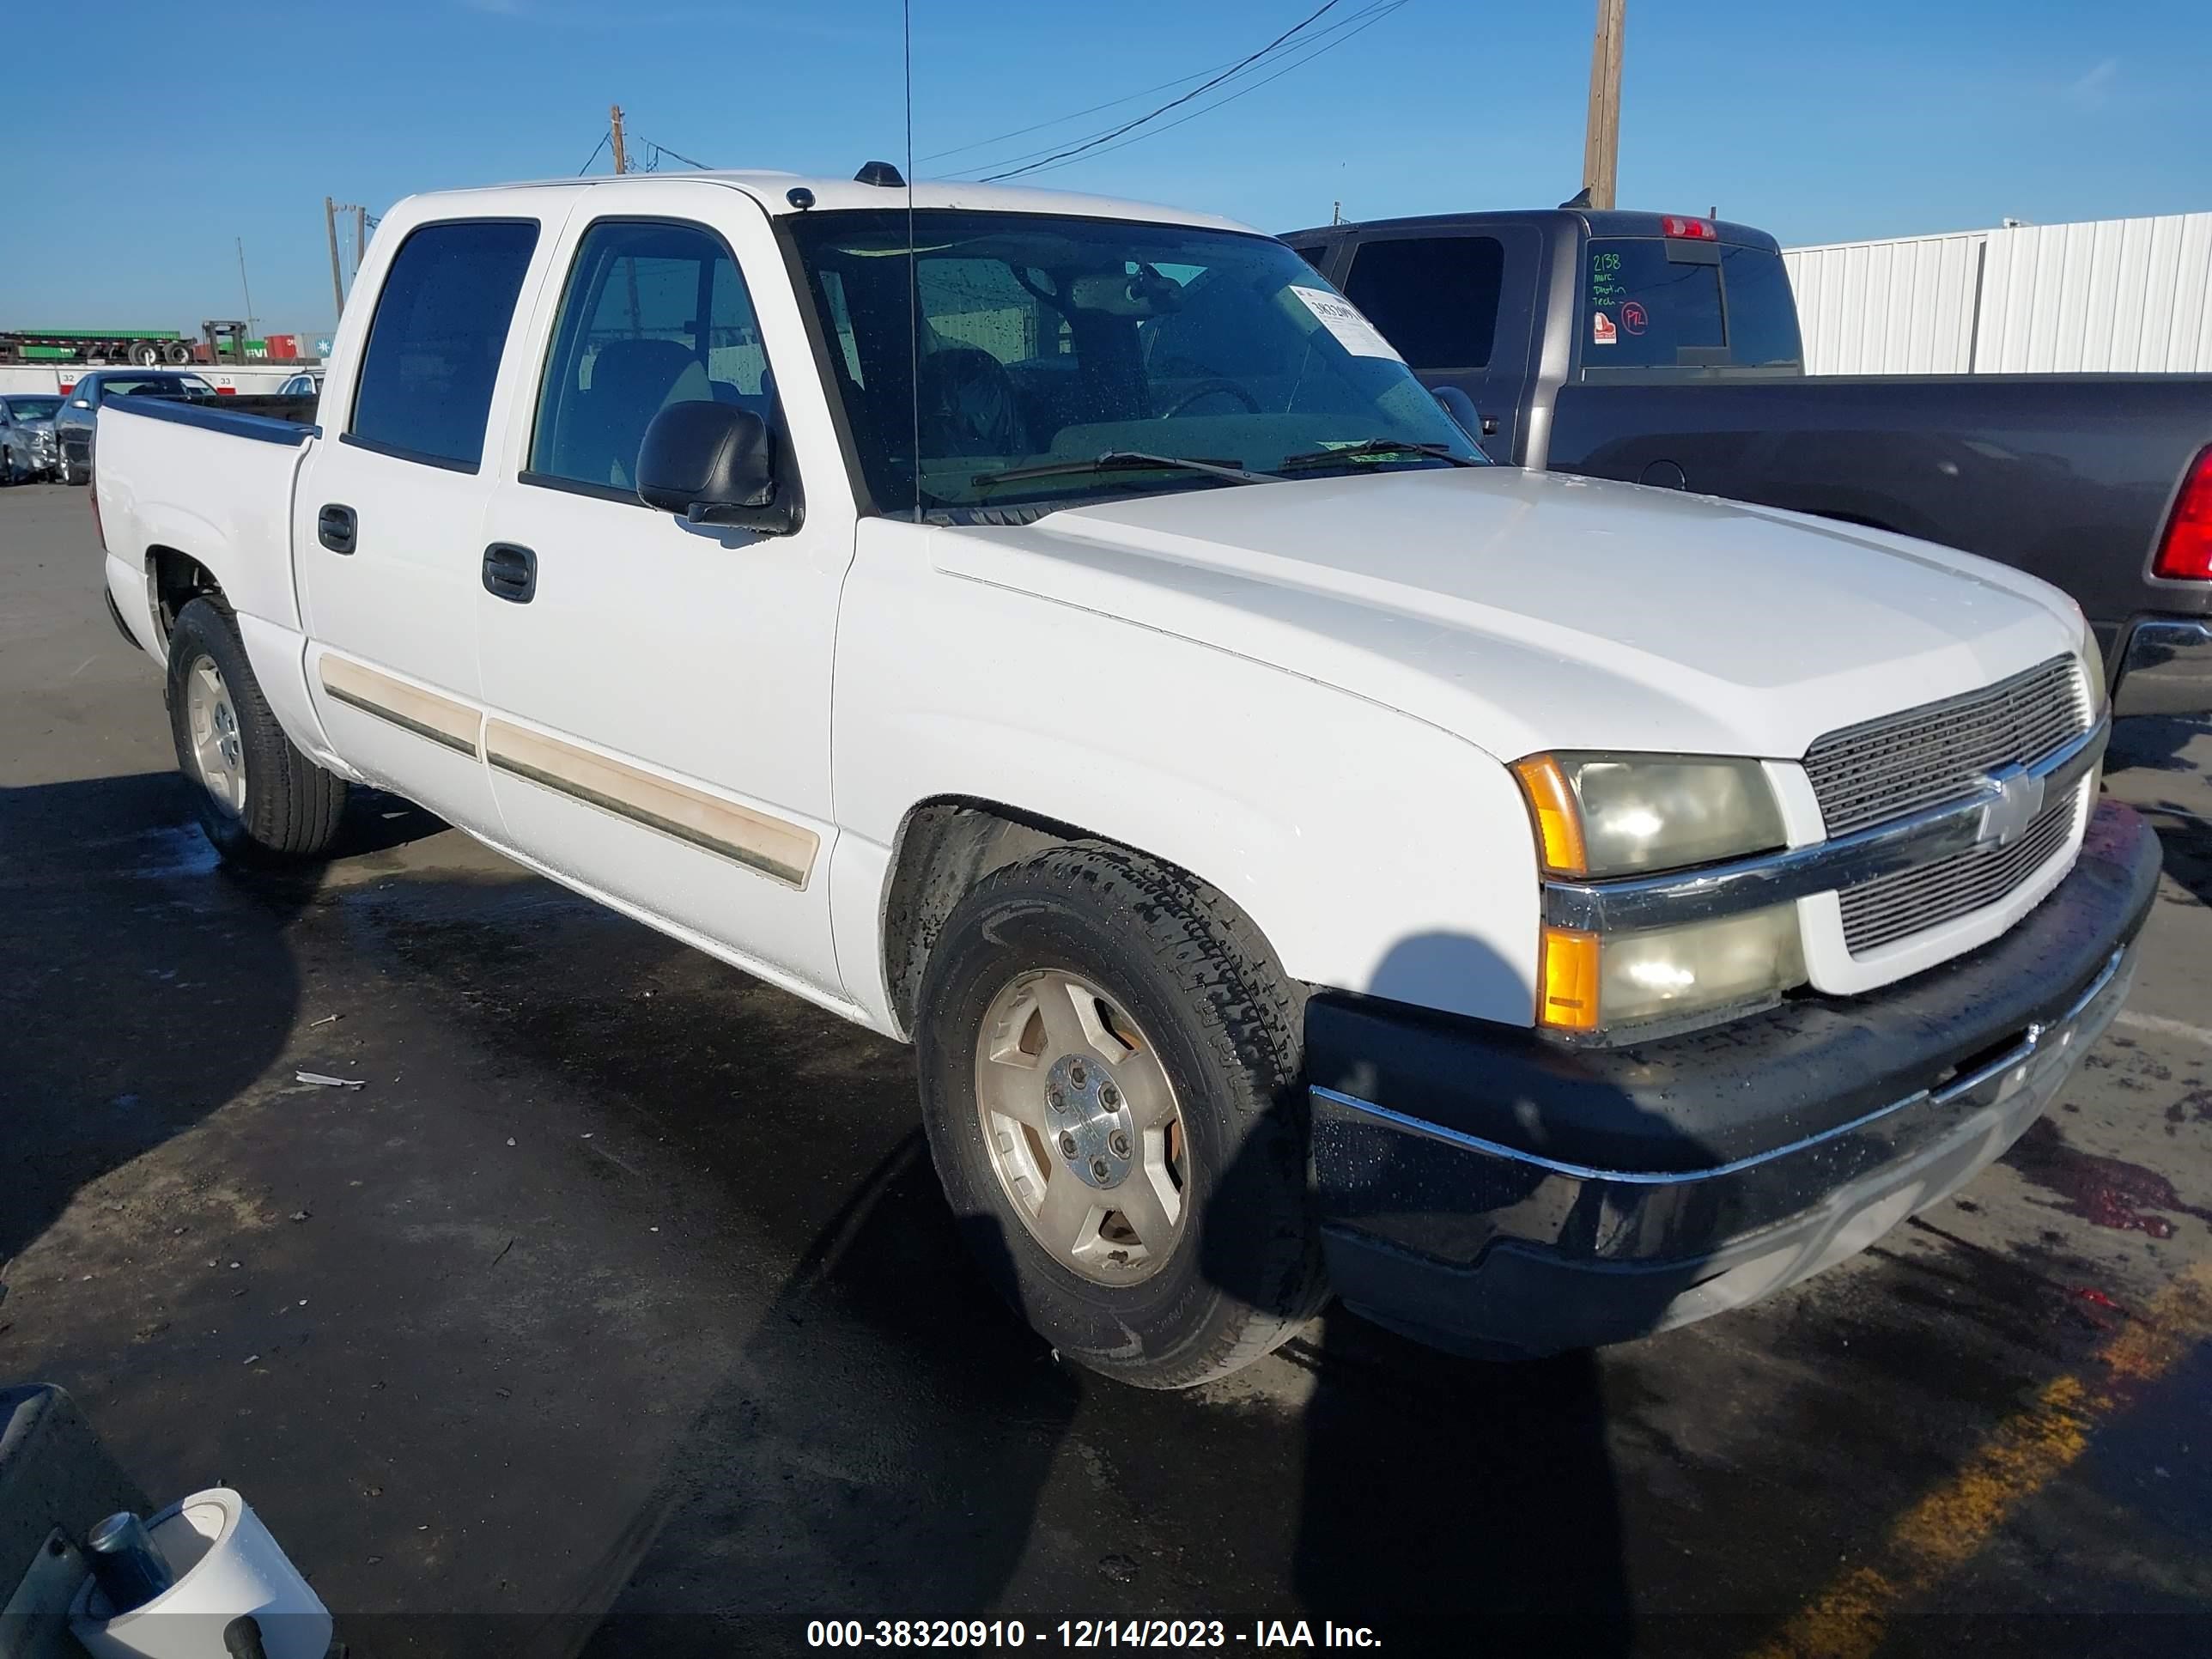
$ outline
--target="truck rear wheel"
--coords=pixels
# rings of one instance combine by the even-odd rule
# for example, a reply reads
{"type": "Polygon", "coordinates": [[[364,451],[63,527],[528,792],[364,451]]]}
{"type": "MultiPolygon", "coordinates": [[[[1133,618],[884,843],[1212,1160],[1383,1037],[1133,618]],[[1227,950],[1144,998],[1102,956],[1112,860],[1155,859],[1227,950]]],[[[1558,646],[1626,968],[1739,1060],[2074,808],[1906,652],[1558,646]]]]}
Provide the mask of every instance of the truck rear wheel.
{"type": "Polygon", "coordinates": [[[191,787],[197,817],[211,842],[228,861],[255,866],[310,860],[325,854],[336,839],[347,794],[346,782],[310,761],[285,735],[260,691],[230,612],[214,600],[201,597],[183,606],[171,635],[167,690],[172,729],[179,765],[191,787]]]}
{"type": "Polygon", "coordinates": [[[1077,1362],[1138,1386],[1180,1389],[1219,1377],[1261,1358],[1311,1318],[1327,1296],[1308,1194],[1306,1121],[1294,990],[1250,928],[1212,891],[1165,867],[1115,848],[1059,847],[985,878],[949,915],[926,969],[917,1041],[923,1110],[936,1166],[959,1222],[988,1276],[1038,1333],[1077,1362]]]}

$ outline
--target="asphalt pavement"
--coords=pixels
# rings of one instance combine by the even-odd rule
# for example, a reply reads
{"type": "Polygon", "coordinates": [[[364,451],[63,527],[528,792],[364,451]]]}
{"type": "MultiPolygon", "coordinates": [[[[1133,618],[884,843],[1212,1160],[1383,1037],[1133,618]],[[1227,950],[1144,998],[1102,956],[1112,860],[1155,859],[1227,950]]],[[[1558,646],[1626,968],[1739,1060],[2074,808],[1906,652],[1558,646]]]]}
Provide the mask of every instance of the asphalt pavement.
{"type": "Polygon", "coordinates": [[[353,1654],[711,1654],[802,1650],[810,1620],[1020,1620],[1031,1648],[1079,1645],[1083,1620],[1221,1619],[1224,1650],[1366,1626],[1393,1651],[2188,1655],[2212,1646],[2212,730],[2167,721],[2123,727],[2108,785],[2157,823],[2167,866],[2133,1000],[2053,1111],[1966,1192],[1844,1267],[1753,1309],[1594,1355],[1498,1367],[1431,1354],[1335,1311],[1251,1371],[1188,1395],[1135,1392],[1061,1364],[994,1301],[963,1255],[921,1146],[908,1053],[531,875],[397,800],[357,800],[344,857],[319,877],[246,880],[221,870],[189,818],[153,665],[124,645],[99,602],[99,554],[82,489],[28,485],[0,498],[0,1380],[64,1383],[145,1490],[161,1498],[221,1481],[240,1488],[331,1605],[353,1654]],[[361,1079],[358,1090],[299,1083],[300,1070],[361,1079]]]}

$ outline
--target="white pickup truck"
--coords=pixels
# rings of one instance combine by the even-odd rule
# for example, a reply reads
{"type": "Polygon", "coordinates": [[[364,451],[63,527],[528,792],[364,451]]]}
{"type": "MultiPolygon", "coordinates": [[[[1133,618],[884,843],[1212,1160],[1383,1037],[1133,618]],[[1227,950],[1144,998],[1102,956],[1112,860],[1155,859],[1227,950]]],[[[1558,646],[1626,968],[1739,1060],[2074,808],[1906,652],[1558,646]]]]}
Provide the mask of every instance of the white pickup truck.
{"type": "Polygon", "coordinates": [[[1284,245],[1225,220],[1112,201],[963,185],[904,187],[879,165],[852,182],[739,173],[563,182],[416,197],[387,214],[338,332],[315,426],[145,400],[102,409],[94,456],[108,597],[125,633],[163,666],[179,756],[215,844],[246,862],[329,854],[351,782],[399,793],[545,875],[918,1050],[921,1110],[949,1200],[1006,1296],[1064,1354],[1147,1386],[1194,1384],[1256,1358],[1337,1293],[1383,1323],[1468,1352],[1531,1354],[1622,1339],[1743,1303],[1842,1258],[1967,1181],[2041,1111],[2125,995],[2158,860],[2142,820],[2099,797],[2105,678],[2075,605],[2021,573],[1899,538],[1712,500],[1493,467],[1363,318],[1284,245]]]}

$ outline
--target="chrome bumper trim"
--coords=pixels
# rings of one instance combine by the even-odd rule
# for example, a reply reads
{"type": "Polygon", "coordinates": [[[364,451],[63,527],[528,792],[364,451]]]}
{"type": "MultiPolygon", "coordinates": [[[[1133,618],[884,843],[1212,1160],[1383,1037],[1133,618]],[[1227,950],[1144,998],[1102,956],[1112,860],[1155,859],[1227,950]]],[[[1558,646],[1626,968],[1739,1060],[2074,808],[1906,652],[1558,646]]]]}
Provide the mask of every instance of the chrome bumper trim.
{"type": "Polygon", "coordinates": [[[2009,1098],[2029,1081],[2029,1064],[2040,1058],[2043,1067],[2053,1065],[2072,1048],[2078,1024],[2094,1010],[2121,970],[2128,952],[2125,945],[2113,952],[2072,1003],[2047,1024],[2030,1024],[2018,1043],[1967,1075],[1953,1079],[1933,1090],[1918,1090],[1840,1125],[1712,1167],[1686,1171],[1650,1172],[1598,1169],[1548,1158],[1415,1117],[1329,1087],[1312,1085],[1310,1095],[1423,1136],[1468,1150],[1579,1180],[1642,1186],[1674,1186],[1727,1176],[1858,1132],[1892,1114],[1923,1103],[1947,1105],[1984,1090],[1991,1091],[1983,1106],[1996,1105],[2009,1098]]]}
{"type": "Polygon", "coordinates": [[[2094,771],[2102,759],[2110,735],[2109,714],[2079,738],[2032,765],[1990,779],[1972,796],[1830,840],[1733,862],[1664,875],[1601,882],[1547,882],[1544,890],[1544,919],[1553,926],[1595,933],[1617,933],[1704,921],[1754,910],[1917,867],[1996,840],[2003,812],[2015,835],[2034,814],[2011,811],[2024,780],[2040,802],[2062,795],[2094,771]]]}
{"type": "Polygon", "coordinates": [[[2180,619],[2160,619],[2139,622],[2129,635],[2114,696],[2114,714],[2200,717],[2212,713],[2212,623],[2180,619]]]}

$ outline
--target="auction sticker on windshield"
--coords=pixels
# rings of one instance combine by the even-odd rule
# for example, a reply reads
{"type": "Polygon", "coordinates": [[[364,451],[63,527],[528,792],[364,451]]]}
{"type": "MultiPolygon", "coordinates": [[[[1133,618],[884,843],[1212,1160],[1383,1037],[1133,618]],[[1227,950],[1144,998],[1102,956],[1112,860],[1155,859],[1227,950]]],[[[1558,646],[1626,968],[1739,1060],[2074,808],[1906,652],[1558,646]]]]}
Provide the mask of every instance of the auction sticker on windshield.
{"type": "Polygon", "coordinates": [[[1401,356],[1351,302],[1328,291],[1294,285],[1290,289],[1351,355],[1402,361],[1401,356]]]}

